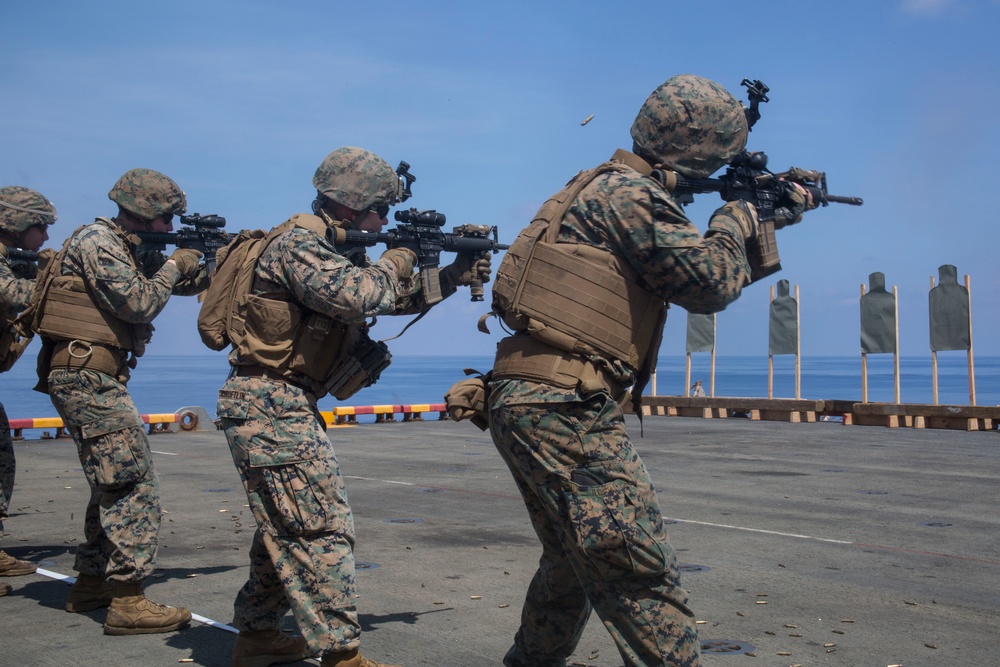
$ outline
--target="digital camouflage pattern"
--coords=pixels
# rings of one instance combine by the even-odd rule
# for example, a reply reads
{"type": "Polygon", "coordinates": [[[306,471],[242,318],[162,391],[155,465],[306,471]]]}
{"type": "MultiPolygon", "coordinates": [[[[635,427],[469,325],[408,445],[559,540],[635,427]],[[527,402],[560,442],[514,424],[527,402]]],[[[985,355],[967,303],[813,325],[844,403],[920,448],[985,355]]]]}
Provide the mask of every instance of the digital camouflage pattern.
{"type": "MultiPolygon", "coordinates": [[[[34,281],[17,275],[12,270],[9,263],[5,257],[0,257],[0,327],[7,328],[19,312],[25,308],[30,300],[33,291],[34,281]]],[[[7,416],[2,404],[0,404],[0,538],[4,532],[3,520],[8,517],[8,510],[15,480],[16,463],[12,437],[7,416]]]]}
{"type": "Polygon", "coordinates": [[[699,664],[700,649],[693,615],[687,607],[687,594],[680,585],[675,555],[669,543],[650,477],[628,438],[620,408],[604,391],[568,403],[545,404],[546,390],[540,385],[534,390],[534,404],[521,404],[527,383],[503,380],[492,387],[490,418],[491,433],[521,492],[543,547],[541,562],[529,586],[514,644],[503,660],[508,667],[562,666],[576,648],[593,608],[609,629],[627,667],[662,665],[689,667],[699,664]]]}
{"type": "MultiPolygon", "coordinates": [[[[97,371],[54,369],[48,377],[49,397],[76,444],[83,469],[91,490],[84,523],[85,543],[78,548],[75,567],[82,575],[107,576],[117,582],[138,582],[149,576],[155,565],[157,538],[161,518],[159,488],[143,423],[125,384],[97,371]]],[[[113,221],[102,218],[78,231],[70,238],[60,274],[80,277],[95,306],[133,324],[149,324],[163,310],[181,273],[174,264],[167,264],[151,279],[145,279],[135,261],[136,246],[123,238],[123,232],[113,221]]]]}
{"type": "Polygon", "coordinates": [[[0,537],[4,536],[4,519],[9,518],[8,512],[14,486],[16,469],[16,460],[8,417],[2,404],[0,404],[0,537]]]}
{"type": "Polygon", "coordinates": [[[744,243],[746,223],[739,217],[743,214],[731,206],[723,206],[714,213],[709,223],[709,230],[703,237],[674,200],[657,182],[631,169],[609,171],[600,175],[584,188],[565,216],[557,238],[558,242],[591,245],[612,252],[633,268],[651,292],[691,312],[708,314],[722,310],[739,296],[743,287],[749,283],[749,270],[744,243]]]}
{"type": "Polygon", "coordinates": [[[234,603],[234,626],[243,631],[281,629],[286,612],[291,610],[312,654],[321,654],[358,647],[361,630],[355,605],[354,524],[339,466],[313,398],[294,385],[255,378],[237,377],[229,379],[220,393],[217,410],[257,525],[250,551],[250,574],[234,603]]]}
{"type": "MultiPolygon", "coordinates": [[[[229,378],[220,392],[217,411],[257,523],[250,555],[250,576],[235,601],[234,625],[242,631],[280,629],[284,613],[290,609],[310,649],[315,655],[355,648],[360,642],[360,628],[354,603],[355,577],[353,520],[339,466],[315,402],[316,389],[305,375],[291,383],[238,376],[229,378]]],[[[363,253],[346,259],[325,238],[307,229],[293,228],[277,237],[259,257],[253,292],[292,302],[358,327],[374,315],[416,312],[422,304],[418,282],[412,275],[399,279],[393,264],[385,258],[372,263],[363,253]]],[[[229,355],[232,366],[241,365],[235,350],[229,355]]]]}
{"type": "Polygon", "coordinates": [[[6,186],[0,189],[0,229],[16,236],[20,234],[30,227],[37,225],[51,225],[57,220],[56,210],[53,204],[37,191],[21,186],[6,186]]]}
{"type": "Polygon", "coordinates": [[[182,276],[174,263],[164,264],[158,272],[148,279],[143,274],[136,255],[136,246],[123,241],[120,228],[112,221],[102,218],[80,230],[74,235],[62,264],[61,275],[73,275],[82,278],[86,289],[97,307],[128,323],[149,325],[162,310],[173,293],[174,286],[182,276]]]}
{"type": "MultiPolygon", "coordinates": [[[[182,276],[174,286],[172,290],[172,296],[195,296],[206,290],[210,283],[209,269],[205,263],[200,263],[198,273],[192,276],[186,275],[182,276]]],[[[137,263],[143,275],[148,279],[152,279],[163,267],[169,258],[160,249],[152,249],[144,244],[140,244],[137,257],[137,263]]]]}
{"type": "Polygon", "coordinates": [[[186,212],[186,201],[185,194],[174,181],[162,173],[148,169],[139,168],[131,170],[122,175],[110,191],[107,197],[126,210],[142,219],[150,220],[163,215],[178,215],[186,212]]]}
{"type": "MultiPolygon", "coordinates": [[[[304,307],[350,325],[362,326],[368,318],[389,314],[409,314],[418,312],[424,304],[419,281],[415,274],[399,278],[394,264],[386,257],[371,263],[364,253],[353,255],[351,259],[338,253],[326,238],[303,228],[294,228],[277,237],[260,256],[255,274],[255,293],[268,295],[272,298],[287,298],[304,307]]],[[[314,381],[304,375],[298,375],[293,380],[319,396],[325,393],[314,381]]],[[[241,362],[234,350],[229,361],[236,366],[241,362]]]]}
{"type": "Polygon", "coordinates": [[[681,75],[670,78],[651,93],[641,108],[631,128],[631,134],[640,155],[654,164],[659,163],[687,177],[694,178],[707,177],[727,163],[745,147],[749,131],[743,108],[737,99],[716,82],[692,75],[681,75]]]}
{"type": "Polygon", "coordinates": [[[340,204],[356,211],[362,211],[370,207],[395,205],[399,200],[401,192],[398,178],[394,171],[384,159],[366,150],[355,147],[343,147],[335,150],[326,157],[317,169],[313,178],[313,183],[319,193],[340,204]]]}
{"type": "Polygon", "coordinates": [[[161,515],[159,486],[141,416],[125,386],[109,376],[95,371],[55,369],[49,376],[48,385],[51,400],[77,447],[80,461],[91,491],[84,519],[85,542],[78,546],[74,568],[81,574],[108,578],[115,582],[139,582],[148,577],[154,569],[161,515]]]}
{"type": "MultiPolygon", "coordinates": [[[[520,627],[504,662],[507,667],[562,665],[575,648],[592,607],[612,634],[627,667],[666,665],[693,667],[700,664],[698,635],[679,578],[675,555],[661,523],[661,513],[649,475],[629,439],[620,408],[604,390],[583,395],[577,391],[524,380],[491,381],[489,401],[490,429],[495,445],[511,470],[543,547],[542,559],[525,598],[520,627]]],[[[636,271],[651,292],[696,313],[715,313],[737,298],[749,279],[742,220],[731,209],[719,209],[703,238],[659,183],[630,169],[604,172],[583,189],[563,219],[557,242],[587,244],[611,251],[636,271]]],[[[622,360],[608,360],[614,367],[621,368],[622,360]]]]}

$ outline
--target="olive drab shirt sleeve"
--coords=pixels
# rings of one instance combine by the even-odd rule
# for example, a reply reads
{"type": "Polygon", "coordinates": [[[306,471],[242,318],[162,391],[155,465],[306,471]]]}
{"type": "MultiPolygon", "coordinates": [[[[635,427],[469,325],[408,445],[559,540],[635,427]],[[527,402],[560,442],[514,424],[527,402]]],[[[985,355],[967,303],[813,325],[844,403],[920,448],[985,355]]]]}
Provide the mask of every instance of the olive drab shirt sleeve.
{"type": "Polygon", "coordinates": [[[165,306],[180,275],[179,269],[173,263],[167,263],[150,279],[145,278],[132,260],[130,250],[116,234],[103,224],[94,224],[81,231],[69,248],[62,266],[62,275],[75,275],[83,279],[88,292],[98,308],[115,315],[118,319],[135,324],[151,323],[165,306]]]}
{"type": "Polygon", "coordinates": [[[334,249],[326,240],[313,232],[301,229],[293,229],[276,238],[262,255],[258,263],[257,276],[261,281],[257,292],[284,291],[290,293],[295,301],[314,311],[346,323],[357,323],[378,315],[397,314],[408,309],[407,292],[411,289],[407,280],[400,281],[391,262],[378,261],[366,266],[357,266],[334,249]]]}
{"type": "Polygon", "coordinates": [[[33,292],[34,281],[16,276],[11,268],[8,259],[0,256],[0,308],[10,312],[20,312],[27,306],[33,292]]]}
{"type": "Polygon", "coordinates": [[[749,283],[750,272],[740,225],[716,212],[709,232],[702,236],[671,196],[654,181],[635,172],[609,172],[597,178],[583,190],[564,219],[560,234],[560,241],[586,243],[606,248],[629,263],[653,292],[691,312],[712,313],[721,310],[738,297],[743,287],[749,283]]]}

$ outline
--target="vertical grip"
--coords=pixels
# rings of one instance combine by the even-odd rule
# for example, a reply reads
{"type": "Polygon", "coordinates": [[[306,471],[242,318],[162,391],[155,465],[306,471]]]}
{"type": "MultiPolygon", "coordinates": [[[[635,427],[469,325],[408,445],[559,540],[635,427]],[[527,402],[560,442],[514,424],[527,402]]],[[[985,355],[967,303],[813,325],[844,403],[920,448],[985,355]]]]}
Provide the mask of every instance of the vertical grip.
{"type": "Polygon", "coordinates": [[[478,280],[475,280],[470,283],[471,299],[472,302],[480,302],[484,301],[484,287],[482,282],[478,280]]]}

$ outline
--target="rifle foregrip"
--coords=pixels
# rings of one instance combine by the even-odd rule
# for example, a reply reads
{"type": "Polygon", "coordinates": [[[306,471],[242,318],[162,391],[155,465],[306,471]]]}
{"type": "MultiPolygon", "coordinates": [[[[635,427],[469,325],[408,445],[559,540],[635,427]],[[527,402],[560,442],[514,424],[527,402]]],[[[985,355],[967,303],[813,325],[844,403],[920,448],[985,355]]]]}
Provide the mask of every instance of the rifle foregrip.
{"type": "Polygon", "coordinates": [[[470,283],[471,299],[472,302],[480,302],[484,301],[484,287],[482,281],[475,280],[470,283]]]}

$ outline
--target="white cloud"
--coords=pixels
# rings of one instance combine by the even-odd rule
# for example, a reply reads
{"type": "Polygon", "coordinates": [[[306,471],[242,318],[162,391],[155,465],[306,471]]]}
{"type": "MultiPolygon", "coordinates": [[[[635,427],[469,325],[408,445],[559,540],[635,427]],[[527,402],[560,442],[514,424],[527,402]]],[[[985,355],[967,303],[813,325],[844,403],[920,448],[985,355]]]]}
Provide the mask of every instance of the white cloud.
{"type": "Polygon", "coordinates": [[[905,13],[913,15],[935,17],[940,16],[951,9],[959,7],[963,4],[961,0],[903,0],[901,7],[905,13]]]}

